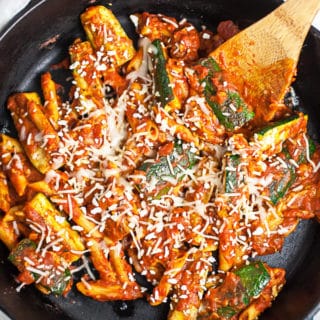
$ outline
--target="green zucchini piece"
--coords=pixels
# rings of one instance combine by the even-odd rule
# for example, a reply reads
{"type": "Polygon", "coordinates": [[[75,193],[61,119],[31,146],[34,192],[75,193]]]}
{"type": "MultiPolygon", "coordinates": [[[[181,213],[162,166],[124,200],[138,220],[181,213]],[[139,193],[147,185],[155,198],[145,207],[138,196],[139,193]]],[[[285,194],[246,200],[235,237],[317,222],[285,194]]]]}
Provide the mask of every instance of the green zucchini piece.
{"type": "Polygon", "coordinates": [[[139,169],[146,172],[146,178],[148,182],[153,178],[157,178],[158,182],[162,182],[164,177],[171,177],[176,178],[180,174],[186,169],[192,169],[198,161],[195,153],[191,152],[191,145],[187,144],[183,144],[181,140],[176,140],[174,146],[173,151],[167,156],[160,157],[158,161],[152,162],[148,159],[141,165],[139,169]]]}
{"type": "MultiPolygon", "coordinates": [[[[27,238],[25,238],[19,242],[17,246],[12,250],[8,258],[18,269],[22,273],[25,269],[25,262],[24,257],[28,257],[28,253],[35,252],[37,246],[35,242],[27,238]]],[[[52,293],[56,295],[62,295],[72,280],[71,273],[68,268],[63,272],[56,272],[53,269],[52,272],[53,276],[49,276],[50,284],[45,280],[45,285],[41,282],[37,285],[41,286],[52,293]]],[[[30,272],[35,282],[39,279],[39,273],[30,272]]]]}
{"type": "Polygon", "coordinates": [[[160,39],[155,39],[152,43],[155,48],[153,55],[153,59],[155,67],[154,74],[155,89],[159,94],[159,99],[162,107],[164,108],[168,103],[174,99],[174,96],[172,88],[170,85],[170,80],[166,68],[166,61],[160,39]]]}
{"type": "Polygon", "coordinates": [[[252,298],[258,296],[269,282],[270,280],[270,276],[263,263],[259,261],[255,261],[248,265],[246,265],[234,271],[235,274],[240,277],[242,285],[243,285],[249,298],[252,298]]]}
{"type": "Polygon", "coordinates": [[[288,164],[288,168],[283,171],[283,177],[278,181],[274,181],[270,184],[269,189],[271,202],[275,205],[276,205],[281,198],[283,198],[286,193],[291,186],[292,186],[296,179],[296,175],[294,167],[288,164]]]}
{"type": "Polygon", "coordinates": [[[8,258],[11,263],[15,265],[18,269],[22,266],[24,265],[24,258],[26,255],[26,251],[29,250],[33,251],[36,250],[37,246],[35,242],[27,238],[25,238],[20,241],[17,245],[10,253],[8,258]]]}
{"type": "Polygon", "coordinates": [[[216,94],[216,88],[213,83],[212,81],[212,77],[217,73],[222,71],[220,67],[216,61],[211,57],[207,58],[200,61],[200,65],[205,67],[208,69],[208,73],[206,77],[202,80],[201,79],[202,85],[204,82],[204,91],[205,97],[209,97],[216,94]]]}
{"type": "Polygon", "coordinates": [[[161,197],[168,194],[171,188],[171,186],[166,186],[162,188],[161,188],[157,194],[155,195],[154,199],[158,200],[162,198],[161,197]]]}
{"type": "Polygon", "coordinates": [[[217,312],[219,316],[223,318],[228,319],[232,318],[233,316],[239,312],[239,311],[234,308],[230,306],[224,306],[226,307],[222,307],[218,308],[217,312]]]}
{"type": "Polygon", "coordinates": [[[227,130],[232,131],[241,127],[250,120],[254,117],[254,113],[248,109],[247,105],[243,101],[238,93],[234,91],[226,90],[227,97],[224,103],[220,105],[211,98],[217,94],[217,89],[212,82],[212,78],[216,77],[220,78],[219,81],[223,82],[223,76],[222,71],[220,67],[216,61],[211,57],[201,60],[200,64],[208,69],[208,73],[206,77],[200,81],[204,84],[204,94],[207,102],[212,109],[221,124],[224,125],[227,130]]]}
{"type": "MultiPolygon", "coordinates": [[[[307,150],[306,148],[304,149],[300,148],[297,150],[299,150],[298,154],[293,155],[289,153],[288,147],[285,142],[281,152],[284,154],[287,160],[293,159],[295,158],[298,165],[302,164],[307,162],[307,150]]],[[[316,150],[316,145],[312,138],[308,137],[308,150],[309,156],[311,159],[316,150]]],[[[295,150],[295,154],[297,149],[295,150]]]]}
{"type": "Polygon", "coordinates": [[[200,65],[204,66],[209,69],[209,75],[212,77],[215,72],[221,72],[222,70],[219,65],[215,60],[214,58],[210,57],[199,60],[201,61],[200,62],[200,65]]]}
{"type": "Polygon", "coordinates": [[[316,145],[314,141],[309,136],[308,140],[309,148],[309,156],[312,157],[316,150],[316,145]]]}
{"type": "Polygon", "coordinates": [[[289,117],[272,123],[258,130],[257,134],[257,138],[260,139],[264,138],[267,134],[270,135],[274,136],[276,134],[283,128],[290,128],[294,123],[295,125],[296,121],[299,117],[300,116],[296,114],[289,117]]]}
{"type": "Polygon", "coordinates": [[[70,283],[71,279],[71,273],[69,269],[66,269],[63,273],[59,274],[61,275],[55,274],[55,276],[50,280],[54,283],[50,286],[46,286],[45,288],[49,290],[52,293],[56,295],[62,295],[67,287],[70,283]]]}
{"type": "Polygon", "coordinates": [[[225,193],[233,193],[237,189],[239,182],[238,180],[237,169],[240,163],[240,155],[228,154],[225,157],[225,166],[224,185],[225,193]]]}
{"type": "MultiPolygon", "coordinates": [[[[283,162],[287,165],[285,166],[281,166],[281,178],[278,180],[274,180],[268,185],[271,202],[275,205],[279,202],[280,199],[284,197],[289,188],[292,186],[296,179],[296,169],[290,161],[292,159],[293,159],[292,155],[289,151],[288,147],[285,142],[283,146],[282,151],[278,154],[284,156],[283,162]]],[[[296,155],[299,159],[297,162],[298,165],[306,160],[306,150],[299,150],[300,154],[296,155]]],[[[309,146],[309,153],[310,151],[310,144],[309,146]]]]}
{"type": "Polygon", "coordinates": [[[225,102],[220,105],[216,102],[211,100],[209,96],[206,96],[206,100],[209,105],[212,109],[221,124],[225,126],[228,131],[233,131],[243,126],[254,117],[254,112],[250,111],[238,93],[233,91],[227,91],[227,98],[225,102]]]}
{"type": "MultiPolygon", "coordinates": [[[[316,145],[314,141],[309,137],[308,138],[308,148],[309,156],[311,159],[316,150],[316,145]]],[[[297,162],[299,164],[308,162],[307,161],[307,153],[306,155],[307,150],[304,150],[299,156],[299,158],[297,162]]]]}
{"type": "MultiPolygon", "coordinates": [[[[286,145],[282,148],[282,151],[281,151],[284,155],[287,160],[293,159],[292,158],[292,157],[286,145]]],[[[300,154],[299,157],[300,158],[302,154],[300,154]]]]}
{"type": "Polygon", "coordinates": [[[286,140],[295,136],[300,130],[303,122],[307,122],[307,115],[301,116],[296,114],[286,118],[272,123],[257,131],[253,136],[253,140],[261,145],[261,151],[268,150],[266,149],[272,148],[272,149],[276,146],[280,145],[286,140]]]}
{"type": "Polygon", "coordinates": [[[230,319],[234,316],[242,311],[251,303],[254,298],[258,297],[269,282],[271,278],[267,270],[262,262],[258,261],[254,261],[247,265],[241,267],[235,270],[231,271],[234,274],[239,278],[239,283],[232,288],[227,286],[227,291],[224,287],[224,283],[221,285],[227,304],[217,308],[217,314],[223,319],[230,319]]]}

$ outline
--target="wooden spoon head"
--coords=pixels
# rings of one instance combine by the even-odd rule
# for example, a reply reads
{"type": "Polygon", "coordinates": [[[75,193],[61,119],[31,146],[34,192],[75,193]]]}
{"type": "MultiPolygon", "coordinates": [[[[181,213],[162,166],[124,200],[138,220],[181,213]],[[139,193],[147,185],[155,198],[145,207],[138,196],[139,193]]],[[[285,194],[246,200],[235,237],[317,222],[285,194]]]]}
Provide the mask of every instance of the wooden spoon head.
{"type": "Polygon", "coordinates": [[[248,48],[250,48],[250,44],[239,49],[239,46],[226,50],[222,48],[210,54],[219,64],[225,70],[227,70],[229,77],[229,81],[233,83],[237,88],[242,97],[255,113],[254,124],[261,125],[283,115],[288,109],[281,103],[295,75],[297,61],[290,58],[285,58],[272,63],[271,65],[263,65],[256,61],[254,53],[248,55],[248,48]]]}
{"type": "Polygon", "coordinates": [[[230,80],[237,88],[242,97],[251,107],[256,114],[253,123],[257,125],[267,122],[288,111],[282,103],[284,97],[295,76],[296,68],[303,42],[308,31],[313,18],[320,6],[320,0],[309,0],[306,2],[299,0],[289,0],[267,16],[241,32],[217,48],[211,55],[229,75],[230,80]]]}

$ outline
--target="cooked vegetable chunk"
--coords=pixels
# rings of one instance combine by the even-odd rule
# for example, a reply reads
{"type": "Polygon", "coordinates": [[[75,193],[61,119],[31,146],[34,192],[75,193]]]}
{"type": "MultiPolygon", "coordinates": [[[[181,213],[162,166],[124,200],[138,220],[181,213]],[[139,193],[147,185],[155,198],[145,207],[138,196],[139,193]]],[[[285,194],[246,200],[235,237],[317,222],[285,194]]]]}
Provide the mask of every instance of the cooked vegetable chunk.
{"type": "Polygon", "coordinates": [[[81,16],[81,21],[88,38],[96,51],[100,51],[109,54],[110,62],[116,67],[120,67],[126,62],[132,59],[135,53],[135,50],[131,39],[129,39],[119,22],[112,12],[112,11],[103,6],[93,6],[86,9],[86,10],[81,16]]]}
{"type": "Polygon", "coordinates": [[[166,60],[163,51],[162,45],[160,40],[154,40],[152,43],[155,48],[154,58],[155,62],[155,88],[159,95],[159,99],[163,108],[174,98],[172,89],[170,83],[169,77],[167,73],[166,66],[166,60]]]}

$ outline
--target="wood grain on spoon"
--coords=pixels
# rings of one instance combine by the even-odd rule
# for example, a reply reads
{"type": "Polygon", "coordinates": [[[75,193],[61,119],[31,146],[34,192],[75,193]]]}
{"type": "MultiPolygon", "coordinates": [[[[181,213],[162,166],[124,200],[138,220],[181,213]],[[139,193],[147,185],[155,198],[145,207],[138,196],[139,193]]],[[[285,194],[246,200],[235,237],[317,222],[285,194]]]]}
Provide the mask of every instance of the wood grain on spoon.
{"type": "Polygon", "coordinates": [[[277,114],[279,104],[283,99],[288,88],[293,80],[301,49],[311,24],[317,12],[320,8],[320,0],[289,0],[280,6],[268,15],[251,26],[242,31],[217,48],[211,55],[228,72],[232,82],[237,86],[240,93],[244,99],[253,109],[256,115],[255,119],[256,125],[272,120],[277,114]]]}

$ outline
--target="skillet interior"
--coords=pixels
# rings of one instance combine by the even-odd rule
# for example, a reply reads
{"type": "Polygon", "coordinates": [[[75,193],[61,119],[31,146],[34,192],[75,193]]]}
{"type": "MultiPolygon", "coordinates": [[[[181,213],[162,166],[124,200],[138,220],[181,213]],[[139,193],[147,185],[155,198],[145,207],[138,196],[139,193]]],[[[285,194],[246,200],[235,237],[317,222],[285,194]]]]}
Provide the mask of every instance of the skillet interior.
{"type": "MultiPolygon", "coordinates": [[[[273,0],[260,2],[257,6],[258,0],[185,0],[132,0],[128,1],[122,0],[106,1],[72,0],[67,1],[59,0],[40,0],[32,2],[15,20],[14,24],[0,36],[0,73],[1,77],[0,90],[0,127],[4,132],[15,133],[8,113],[5,108],[5,103],[9,94],[16,91],[39,90],[39,76],[42,71],[47,70],[51,64],[58,62],[67,55],[67,48],[77,36],[84,36],[79,20],[79,14],[91,3],[112,4],[111,8],[130,36],[134,37],[134,29],[128,18],[128,13],[146,10],[175,16],[179,20],[185,17],[199,27],[204,24],[213,30],[218,22],[225,19],[231,19],[243,27],[262,17],[278,5],[280,1],[273,0]],[[58,35],[57,41],[44,47],[46,40],[58,35]]],[[[146,302],[141,300],[127,303],[99,303],[82,296],[73,291],[64,299],[43,296],[34,289],[30,287],[17,294],[15,290],[17,285],[14,280],[15,269],[6,261],[7,251],[1,244],[0,251],[0,291],[0,305],[6,313],[14,319],[58,319],[126,319],[139,320],[143,319],[162,320],[166,319],[167,305],[152,309],[146,302]]],[[[285,267],[288,275],[287,279],[288,283],[271,309],[264,314],[260,319],[310,319],[320,302],[320,226],[313,221],[307,221],[300,224],[296,232],[288,238],[281,253],[265,258],[271,265],[285,267]]],[[[316,30],[312,30],[304,47],[298,69],[298,76],[294,86],[298,95],[301,99],[301,108],[310,115],[311,122],[310,133],[319,140],[317,124],[320,119],[320,102],[317,85],[320,81],[320,35],[316,30]]]]}

